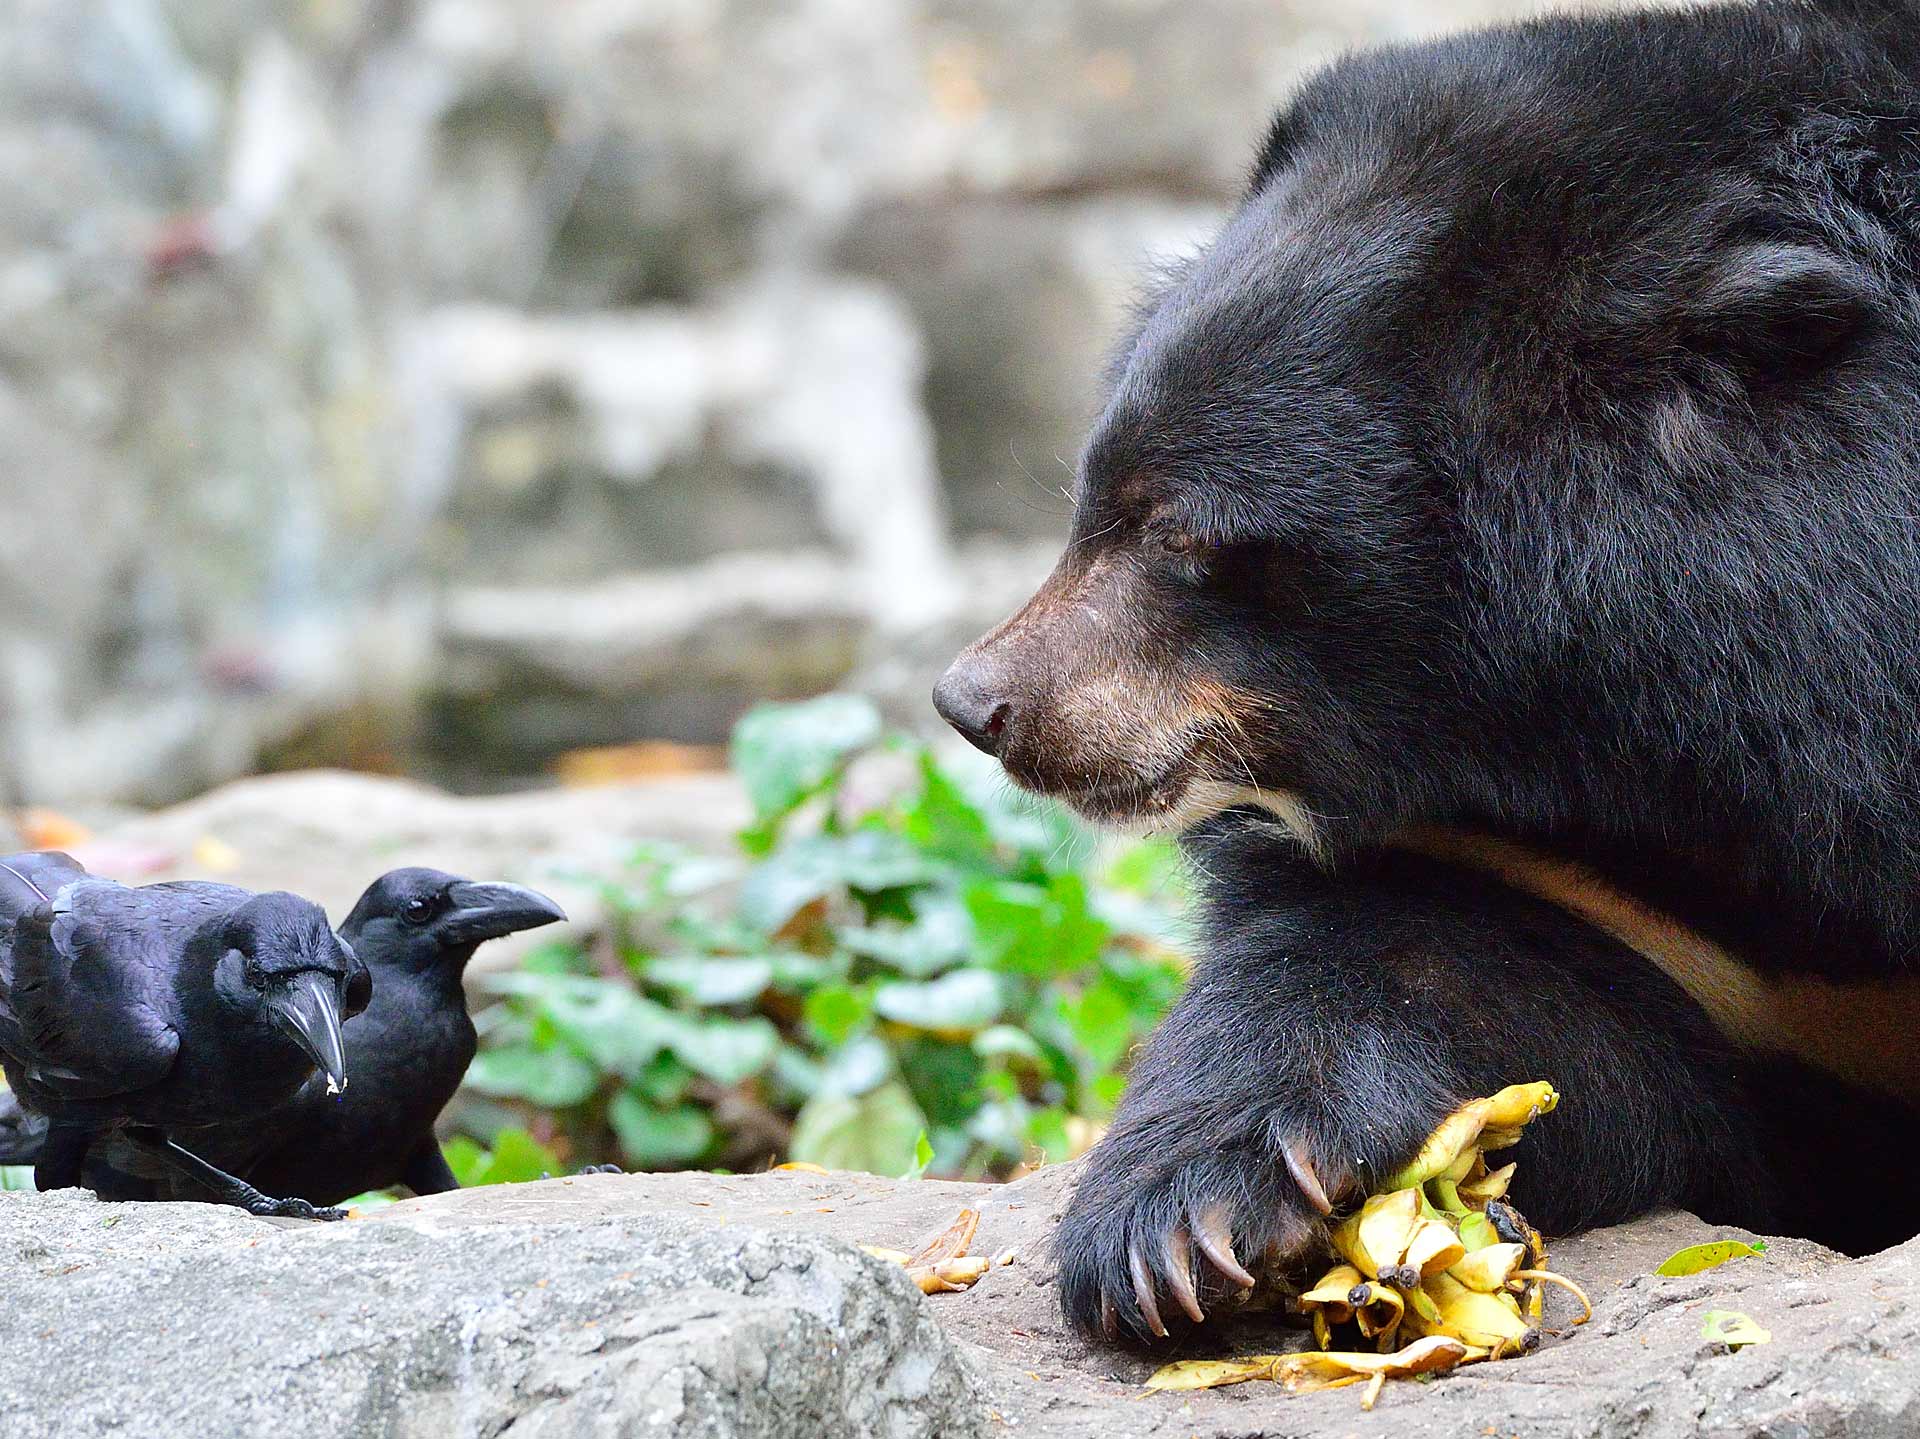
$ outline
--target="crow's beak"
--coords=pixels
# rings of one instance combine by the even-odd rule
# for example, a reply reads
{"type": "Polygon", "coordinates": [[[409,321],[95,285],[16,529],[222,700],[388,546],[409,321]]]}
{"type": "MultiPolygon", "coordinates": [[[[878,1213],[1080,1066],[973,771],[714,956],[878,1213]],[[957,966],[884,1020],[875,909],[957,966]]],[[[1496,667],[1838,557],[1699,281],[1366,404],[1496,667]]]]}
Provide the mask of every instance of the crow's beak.
{"type": "Polygon", "coordinates": [[[439,929],[444,938],[459,943],[480,943],[564,920],[567,915],[553,900],[533,890],[512,884],[462,882],[452,885],[447,894],[452,907],[441,919],[439,929]]]}
{"type": "Polygon", "coordinates": [[[268,994],[268,1010],[273,1023],[302,1047],[329,1081],[329,1093],[343,1090],[346,1084],[344,1043],[337,985],[321,972],[308,970],[275,984],[268,994]]]}

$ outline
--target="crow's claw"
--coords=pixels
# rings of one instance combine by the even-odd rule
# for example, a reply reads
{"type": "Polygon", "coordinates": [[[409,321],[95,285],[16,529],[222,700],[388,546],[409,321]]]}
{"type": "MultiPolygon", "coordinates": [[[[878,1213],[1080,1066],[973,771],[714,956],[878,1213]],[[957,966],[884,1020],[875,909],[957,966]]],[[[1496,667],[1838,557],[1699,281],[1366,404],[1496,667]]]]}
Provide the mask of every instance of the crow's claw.
{"type": "Polygon", "coordinates": [[[295,1197],[275,1199],[263,1195],[245,1205],[250,1213],[263,1217],[283,1217],[325,1221],[337,1221],[347,1219],[347,1210],[337,1207],[319,1207],[303,1199],[295,1197]]]}

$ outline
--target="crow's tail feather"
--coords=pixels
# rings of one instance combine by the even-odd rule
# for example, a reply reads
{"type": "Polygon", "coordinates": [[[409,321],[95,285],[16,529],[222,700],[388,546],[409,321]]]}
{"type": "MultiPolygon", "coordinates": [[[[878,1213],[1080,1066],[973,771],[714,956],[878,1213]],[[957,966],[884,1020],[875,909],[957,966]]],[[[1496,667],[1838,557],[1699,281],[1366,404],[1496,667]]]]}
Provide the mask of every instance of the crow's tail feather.
{"type": "Polygon", "coordinates": [[[85,869],[69,855],[54,850],[0,856],[0,925],[7,925],[42,905],[51,902],[60,889],[87,875],[85,869]]]}

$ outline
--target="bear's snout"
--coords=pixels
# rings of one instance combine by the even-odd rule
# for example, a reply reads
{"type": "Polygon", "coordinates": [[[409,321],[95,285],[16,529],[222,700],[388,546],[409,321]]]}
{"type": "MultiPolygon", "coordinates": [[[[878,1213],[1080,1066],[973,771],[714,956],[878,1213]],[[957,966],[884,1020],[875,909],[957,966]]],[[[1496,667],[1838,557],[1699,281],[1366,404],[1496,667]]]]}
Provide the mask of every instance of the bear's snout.
{"type": "Polygon", "coordinates": [[[1013,706],[998,666],[972,649],[955,659],[936,684],[932,696],[935,709],[944,720],[972,745],[989,755],[998,755],[1013,718],[1013,706]]]}
{"type": "MultiPolygon", "coordinates": [[[[1201,788],[1214,808],[1226,787],[1201,783],[1212,778],[1214,744],[1240,732],[1233,697],[1210,675],[1180,664],[1181,649],[1146,625],[1128,566],[1103,559],[1084,562],[1075,557],[1065,562],[1016,615],[969,646],[951,663],[932,691],[934,709],[969,743],[1000,761],[1010,779],[1024,789],[1064,800],[1096,822],[1128,824],[1183,816],[1201,788]]],[[[1246,770],[1236,747],[1234,775],[1246,770]]]]}

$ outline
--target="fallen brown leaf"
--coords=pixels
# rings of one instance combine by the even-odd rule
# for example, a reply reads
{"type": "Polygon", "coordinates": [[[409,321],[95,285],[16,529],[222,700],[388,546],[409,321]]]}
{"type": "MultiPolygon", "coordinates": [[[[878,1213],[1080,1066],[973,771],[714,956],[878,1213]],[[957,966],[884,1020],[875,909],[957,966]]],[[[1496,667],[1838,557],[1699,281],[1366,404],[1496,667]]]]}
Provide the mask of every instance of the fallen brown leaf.
{"type": "Polygon", "coordinates": [[[907,1262],[910,1267],[931,1266],[941,1261],[965,1255],[976,1233],[980,1217],[978,1211],[963,1207],[956,1217],[947,1227],[915,1249],[907,1262]]]}

